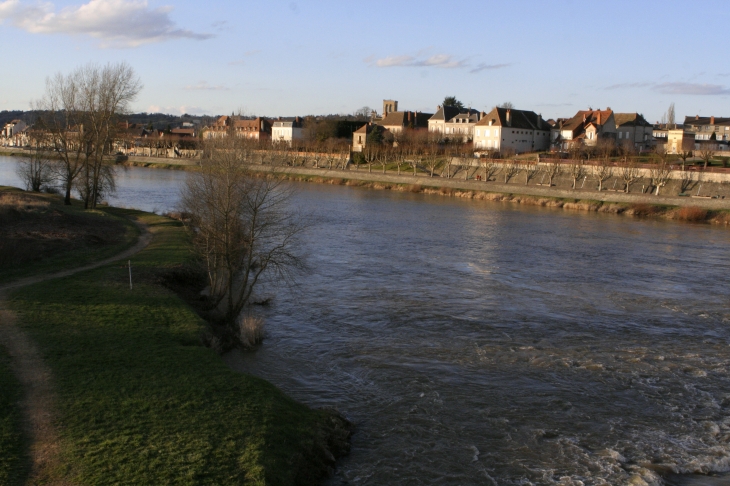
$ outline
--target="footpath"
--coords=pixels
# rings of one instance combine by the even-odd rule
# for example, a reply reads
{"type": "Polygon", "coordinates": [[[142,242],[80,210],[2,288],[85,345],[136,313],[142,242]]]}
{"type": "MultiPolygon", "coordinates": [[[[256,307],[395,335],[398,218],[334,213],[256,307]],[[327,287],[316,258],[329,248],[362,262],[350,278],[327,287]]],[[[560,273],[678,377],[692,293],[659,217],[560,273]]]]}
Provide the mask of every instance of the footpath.
{"type": "Polygon", "coordinates": [[[135,222],[142,232],[134,246],[112,257],[83,266],[47,275],[33,276],[0,286],[0,345],[6,348],[10,356],[12,369],[23,389],[23,396],[21,407],[24,417],[25,433],[31,442],[29,446],[31,463],[30,484],[40,484],[48,478],[48,472],[59,465],[59,451],[58,434],[55,424],[55,397],[51,370],[44,361],[34,342],[17,324],[15,314],[7,308],[5,297],[8,290],[68,276],[88,270],[94,269],[115,261],[130,257],[147,247],[153,236],[142,223],[135,222]]]}

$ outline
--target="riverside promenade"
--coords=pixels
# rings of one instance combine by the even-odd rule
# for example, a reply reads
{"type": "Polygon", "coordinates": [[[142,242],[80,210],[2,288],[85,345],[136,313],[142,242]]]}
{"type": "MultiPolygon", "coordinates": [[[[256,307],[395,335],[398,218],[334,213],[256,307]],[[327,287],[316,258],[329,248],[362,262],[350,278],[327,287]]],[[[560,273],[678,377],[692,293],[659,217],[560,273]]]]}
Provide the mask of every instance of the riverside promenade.
{"type": "MultiPolygon", "coordinates": [[[[416,176],[403,169],[399,175],[391,171],[384,173],[376,169],[369,173],[366,167],[356,168],[351,164],[345,169],[332,169],[259,165],[254,164],[249,167],[257,172],[269,172],[286,174],[291,177],[298,176],[305,178],[340,179],[344,181],[355,181],[401,185],[419,185],[425,189],[430,188],[437,189],[444,188],[456,191],[473,191],[517,196],[521,195],[542,198],[566,199],[576,201],[599,201],[603,203],[642,204],[684,207],[690,206],[711,210],[730,210],[730,197],[721,198],[699,198],[686,196],[658,195],[641,193],[640,183],[633,184],[632,192],[627,193],[619,191],[607,190],[599,191],[587,188],[575,190],[553,186],[549,187],[532,183],[528,185],[523,184],[524,177],[516,176],[507,184],[498,181],[501,174],[496,175],[497,181],[479,181],[474,179],[464,180],[463,175],[450,178],[438,176],[430,177],[423,172],[416,176]]],[[[165,158],[138,156],[130,156],[125,164],[153,168],[178,168],[184,170],[190,170],[199,165],[199,159],[189,158],[165,158]]],[[[701,194],[712,195],[727,192],[726,183],[707,182],[701,194]]],[[[1,148],[0,155],[24,156],[25,150],[1,148]]],[[[593,187],[594,183],[589,177],[586,184],[593,187]]]]}

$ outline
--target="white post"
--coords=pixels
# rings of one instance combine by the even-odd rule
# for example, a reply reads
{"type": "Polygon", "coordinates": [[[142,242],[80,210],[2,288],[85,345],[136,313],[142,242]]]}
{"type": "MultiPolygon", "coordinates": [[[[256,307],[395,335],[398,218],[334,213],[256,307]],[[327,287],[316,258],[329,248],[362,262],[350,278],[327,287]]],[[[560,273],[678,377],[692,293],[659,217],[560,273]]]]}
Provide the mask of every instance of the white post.
{"type": "Polygon", "coordinates": [[[129,274],[130,291],[131,290],[133,289],[132,282],[131,262],[131,260],[130,259],[128,262],[129,274]]]}

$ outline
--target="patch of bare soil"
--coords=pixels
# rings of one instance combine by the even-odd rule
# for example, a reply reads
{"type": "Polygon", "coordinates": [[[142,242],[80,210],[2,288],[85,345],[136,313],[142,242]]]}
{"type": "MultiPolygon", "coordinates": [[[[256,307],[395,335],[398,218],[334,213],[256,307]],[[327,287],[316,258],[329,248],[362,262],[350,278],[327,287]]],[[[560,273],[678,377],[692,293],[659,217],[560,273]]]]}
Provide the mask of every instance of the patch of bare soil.
{"type": "Polygon", "coordinates": [[[48,474],[56,464],[59,446],[58,435],[53,416],[55,396],[52,385],[50,369],[46,366],[34,344],[22,330],[17,326],[14,314],[4,308],[4,300],[0,294],[0,345],[4,346],[10,354],[13,371],[24,390],[21,406],[25,419],[25,433],[31,443],[30,451],[31,469],[30,484],[48,483],[48,474]]]}
{"type": "Polygon", "coordinates": [[[65,211],[54,204],[37,196],[20,193],[8,193],[0,192],[0,270],[20,267],[25,264],[55,256],[68,251],[90,249],[119,241],[126,232],[123,224],[110,218],[97,218],[65,211]]]}

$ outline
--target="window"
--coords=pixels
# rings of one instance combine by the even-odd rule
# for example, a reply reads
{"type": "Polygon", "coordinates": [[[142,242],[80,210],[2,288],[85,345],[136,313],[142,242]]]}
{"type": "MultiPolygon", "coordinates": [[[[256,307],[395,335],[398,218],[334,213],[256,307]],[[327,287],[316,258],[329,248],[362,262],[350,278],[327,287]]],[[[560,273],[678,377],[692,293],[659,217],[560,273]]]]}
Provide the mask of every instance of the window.
{"type": "Polygon", "coordinates": [[[617,138],[622,139],[622,136],[623,132],[619,132],[619,137],[617,138]]]}

